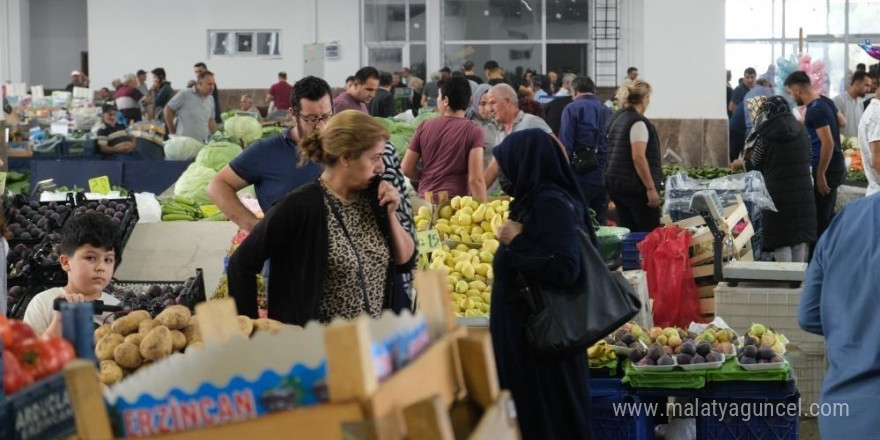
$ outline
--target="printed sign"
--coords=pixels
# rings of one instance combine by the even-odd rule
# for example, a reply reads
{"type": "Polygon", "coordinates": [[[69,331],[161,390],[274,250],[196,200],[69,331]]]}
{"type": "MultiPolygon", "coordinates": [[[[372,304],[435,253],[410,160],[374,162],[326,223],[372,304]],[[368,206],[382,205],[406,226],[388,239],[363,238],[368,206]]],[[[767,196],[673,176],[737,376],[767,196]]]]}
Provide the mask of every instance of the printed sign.
{"type": "Polygon", "coordinates": [[[442,246],[442,242],[436,229],[429,230],[418,232],[418,250],[420,254],[425,255],[429,254],[442,246]]]}
{"type": "Polygon", "coordinates": [[[88,180],[89,187],[89,191],[93,193],[104,194],[108,194],[111,189],[109,178],[106,176],[100,176],[88,180]]]}

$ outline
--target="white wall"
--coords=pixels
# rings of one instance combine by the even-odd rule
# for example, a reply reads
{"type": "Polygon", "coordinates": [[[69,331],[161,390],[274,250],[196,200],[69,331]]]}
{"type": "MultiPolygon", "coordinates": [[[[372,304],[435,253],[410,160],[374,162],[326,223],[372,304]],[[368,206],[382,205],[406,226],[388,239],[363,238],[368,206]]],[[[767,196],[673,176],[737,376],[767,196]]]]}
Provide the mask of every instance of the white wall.
{"type": "Polygon", "coordinates": [[[640,70],[640,77],[652,84],[653,92],[647,116],[655,118],[700,118],[719,119],[726,118],[724,81],[725,75],[725,0],[633,0],[643,3],[643,43],[634,49],[642,54],[643,64],[634,63],[640,70]]]}
{"type": "MultiPolygon", "coordinates": [[[[317,29],[317,36],[318,42],[339,42],[340,58],[336,60],[324,60],[324,78],[332,87],[344,85],[347,77],[354,74],[363,64],[361,53],[361,13],[359,2],[355,0],[318,0],[317,17],[311,21],[318,24],[317,29]]],[[[301,72],[302,62],[297,67],[301,72]]],[[[299,2],[305,0],[295,0],[299,2]]]]}
{"type": "Polygon", "coordinates": [[[86,0],[30,0],[30,73],[28,82],[32,85],[42,85],[47,89],[63,89],[70,81],[70,71],[82,69],[80,54],[88,49],[87,38],[87,21],[86,0]]]}
{"type": "Polygon", "coordinates": [[[93,88],[109,85],[113,78],[139,69],[150,70],[156,67],[164,67],[173,86],[180,89],[193,77],[193,64],[203,60],[215,74],[218,88],[264,88],[275,82],[277,71],[286,71],[291,82],[301,77],[303,70],[303,44],[336,41],[340,44],[340,60],[325,61],[324,76],[332,85],[342,85],[346,77],[354,73],[360,65],[360,11],[355,0],[260,0],[211,2],[205,1],[153,0],[138,10],[137,21],[119,20],[119,0],[88,0],[88,31],[90,70],[93,88]],[[274,59],[260,58],[208,57],[207,33],[208,29],[281,29],[281,57],[274,59]]]}
{"type": "Polygon", "coordinates": [[[0,77],[5,82],[27,82],[30,71],[30,27],[29,23],[30,9],[29,0],[0,0],[0,77]]]}
{"type": "Polygon", "coordinates": [[[621,38],[619,42],[620,51],[618,61],[618,77],[621,83],[623,79],[626,75],[626,71],[630,66],[639,67],[644,65],[644,52],[642,49],[645,39],[645,32],[644,27],[646,19],[645,20],[644,6],[645,0],[624,0],[620,2],[620,16],[621,38]]]}

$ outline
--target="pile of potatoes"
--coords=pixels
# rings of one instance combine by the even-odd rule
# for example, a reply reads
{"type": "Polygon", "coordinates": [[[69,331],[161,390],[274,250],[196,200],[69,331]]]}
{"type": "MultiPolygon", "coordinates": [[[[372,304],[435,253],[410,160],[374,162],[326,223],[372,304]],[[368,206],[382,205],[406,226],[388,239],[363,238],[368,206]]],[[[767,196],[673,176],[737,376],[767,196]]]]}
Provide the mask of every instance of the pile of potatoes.
{"type": "MultiPolygon", "coordinates": [[[[95,352],[100,364],[99,378],[102,383],[110,385],[117,382],[140,368],[167,357],[176,352],[182,352],[203,347],[197,319],[193,316],[187,307],[180,305],[172,305],[164,310],[153,320],[148,312],[141,310],[134,311],[123,317],[117,319],[110,325],[103,325],[95,330],[94,338],[97,342],[95,352]]],[[[283,328],[283,324],[274,320],[263,318],[253,320],[245,316],[238,316],[238,325],[242,335],[247,338],[259,331],[266,331],[273,334],[278,332],[283,328]]]]}

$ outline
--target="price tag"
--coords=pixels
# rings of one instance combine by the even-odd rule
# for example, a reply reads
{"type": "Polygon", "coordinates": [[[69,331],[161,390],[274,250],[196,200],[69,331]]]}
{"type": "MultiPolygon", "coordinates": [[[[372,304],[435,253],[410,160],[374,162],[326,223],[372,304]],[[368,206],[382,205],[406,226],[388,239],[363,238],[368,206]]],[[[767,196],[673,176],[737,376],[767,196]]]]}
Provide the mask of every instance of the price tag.
{"type": "Polygon", "coordinates": [[[219,208],[215,205],[203,205],[199,207],[204,217],[209,217],[219,212],[219,208]]]}
{"type": "Polygon", "coordinates": [[[104,194],[108,194],[111,189],[109,178],[106,176],[102,176],[94,178],[88,180],[89,187],[89,191],[93,193],[104,194]]]}
{"type": "Polygon", "coordinates": [[[442,243],[439,235],[437,229],[432,229],[430,230],[418,232],[418,250],[421,255],[426,255],[441,247],[442,243]]]}

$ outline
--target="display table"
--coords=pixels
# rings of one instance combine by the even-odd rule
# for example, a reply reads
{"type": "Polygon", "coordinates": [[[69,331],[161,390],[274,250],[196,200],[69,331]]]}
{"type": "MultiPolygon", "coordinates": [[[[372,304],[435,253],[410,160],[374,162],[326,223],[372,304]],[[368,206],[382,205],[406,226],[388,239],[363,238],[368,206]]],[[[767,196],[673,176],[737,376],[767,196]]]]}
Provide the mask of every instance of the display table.
{"type": "Polygon", "coordinates": [[[156,281],[185,279],[193,274],[196,268],[202,268],[204,272],[205,286],[209,296],[217,286],[222,272],[223,261],[232,238],[238,232],[238,227],[232,222],[206,222],[179,222],[139,223],[135,228],[126,246],[123,261],[115,274],[116,279],[136,281],[156,281]]]}
{"type": "Polygon", "coordinates": [[[71,187],[76,186],[88,189],[88,179],[106,174],[113,185],[119,185],[135,192],[148,192],[159,194],[175,182],[192,161],[136,160],[127,161],[105,160],[102,155],[85,155],[83,156],[36,156],[28,158],[9,158],[9,170],[31,171],[31,188],[37,181],[53,178],[56,184],[71,187]]]}

